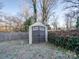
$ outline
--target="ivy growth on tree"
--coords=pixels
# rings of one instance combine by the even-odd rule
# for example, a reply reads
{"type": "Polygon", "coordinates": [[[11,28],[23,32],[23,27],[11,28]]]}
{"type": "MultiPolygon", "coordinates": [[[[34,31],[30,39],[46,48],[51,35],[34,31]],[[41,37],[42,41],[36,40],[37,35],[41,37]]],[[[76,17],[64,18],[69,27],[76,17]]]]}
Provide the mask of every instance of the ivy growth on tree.
{"type": "Polygon", "coordinates": [[[79,17],[77,17],[76,28],[79,29],[79,17]]]}

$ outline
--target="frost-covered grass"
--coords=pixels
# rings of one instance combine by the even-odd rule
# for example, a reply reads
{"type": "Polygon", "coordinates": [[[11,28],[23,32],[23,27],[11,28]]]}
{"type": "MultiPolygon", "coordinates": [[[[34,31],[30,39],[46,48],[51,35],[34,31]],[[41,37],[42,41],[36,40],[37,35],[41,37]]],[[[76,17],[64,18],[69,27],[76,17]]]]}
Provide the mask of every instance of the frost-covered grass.
{"type": "Polygon", "coordinates": [[[66,51],[66,52],[61,49],[60,50],[52,45],[48,44],[48,43],[34,44],[30,45],[25,42],[26,41],[19,40],[17,41],[12,41],[0,42],[0,59],[75,59],[74,56],[75,58],[75,54],[71,52],[67,51],[69,52],[66,51]]]}

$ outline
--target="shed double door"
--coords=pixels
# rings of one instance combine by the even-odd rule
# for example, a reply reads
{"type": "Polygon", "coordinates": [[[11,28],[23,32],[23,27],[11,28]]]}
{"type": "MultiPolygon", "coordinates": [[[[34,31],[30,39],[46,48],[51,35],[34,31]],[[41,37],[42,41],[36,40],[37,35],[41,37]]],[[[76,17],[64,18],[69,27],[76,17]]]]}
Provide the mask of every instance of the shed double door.
{"type": "Polygon", "coordinates": [[[32,32],[33,30],[32,35],[32,43],[41,43],[45,42],[45,27],[39,26],[35,26],[34,28],[33,26],[32,32]]]}

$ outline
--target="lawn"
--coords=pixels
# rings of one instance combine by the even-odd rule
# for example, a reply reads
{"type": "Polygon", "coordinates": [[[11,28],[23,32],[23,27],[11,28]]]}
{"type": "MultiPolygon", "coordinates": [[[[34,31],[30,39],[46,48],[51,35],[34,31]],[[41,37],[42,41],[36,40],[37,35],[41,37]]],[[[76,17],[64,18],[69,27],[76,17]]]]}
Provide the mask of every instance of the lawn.
{"type": "Polygon", "coordinates": [[[75,59],[76,56],[74,55],[76,54],[69,51],[66,51],[62,49],[56,48],[56,47],[52,45],[47,43],[35,44],[30,45],[25,42],[27,41],[17,40],[15,41],[10,41],[0,42],[0,59],[75,59]]]}

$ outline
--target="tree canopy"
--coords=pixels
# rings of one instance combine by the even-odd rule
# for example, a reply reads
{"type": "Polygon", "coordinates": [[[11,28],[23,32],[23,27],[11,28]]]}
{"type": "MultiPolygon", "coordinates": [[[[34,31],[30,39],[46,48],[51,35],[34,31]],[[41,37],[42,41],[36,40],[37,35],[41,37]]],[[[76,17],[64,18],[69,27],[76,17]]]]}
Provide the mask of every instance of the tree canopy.
{"type": "Polygon", "coordinates": [[[33,21],[32,17],[33,18],[32,16],[27,19],[26,20],[24,23],[24,31],[28,31],[29,27],[32,23],[32,19],[33,21]]]}

